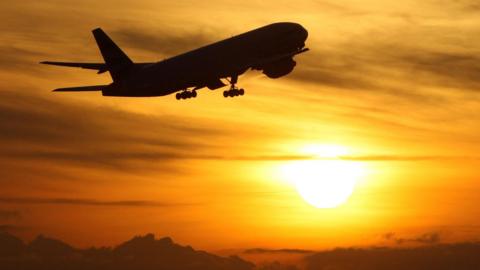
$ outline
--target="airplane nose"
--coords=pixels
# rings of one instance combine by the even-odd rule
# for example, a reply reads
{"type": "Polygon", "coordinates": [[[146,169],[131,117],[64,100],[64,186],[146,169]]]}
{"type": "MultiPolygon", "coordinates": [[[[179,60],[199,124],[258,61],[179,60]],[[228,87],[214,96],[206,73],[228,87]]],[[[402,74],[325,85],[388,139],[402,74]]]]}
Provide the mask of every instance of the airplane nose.
{"type": "Polygon", "coordinates": [[[300,31],[300,36],[305,40],[306,40],[308,36],[308,32],[304,27],[300,26],[300,30],[299,33],[300,31]]]}

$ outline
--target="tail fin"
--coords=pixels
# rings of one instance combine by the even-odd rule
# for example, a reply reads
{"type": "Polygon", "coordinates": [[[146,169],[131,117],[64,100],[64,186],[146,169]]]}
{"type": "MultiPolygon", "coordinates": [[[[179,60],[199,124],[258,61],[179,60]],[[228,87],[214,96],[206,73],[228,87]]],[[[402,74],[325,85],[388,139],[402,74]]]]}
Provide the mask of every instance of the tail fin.
{"type": "Polygon", "coordinates": [[[114,82],[120,80],[130,68],[133,64],[132,60],[114,43],[102,29],[98,28],[92,31],[92,32],[102,55],[104,59],[109,72],[114,82]]]}

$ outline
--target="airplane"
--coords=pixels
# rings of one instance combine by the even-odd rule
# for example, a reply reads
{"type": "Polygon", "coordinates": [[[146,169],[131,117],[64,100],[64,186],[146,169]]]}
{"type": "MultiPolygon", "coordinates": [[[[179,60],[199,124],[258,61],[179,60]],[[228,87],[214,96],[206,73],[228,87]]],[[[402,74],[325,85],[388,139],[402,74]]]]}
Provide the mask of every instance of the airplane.
{"type": "Polygon", "coordinates": [[[304,46],[309,32],[299,24],[288,22],[281,22],[268,25],[194,50],[186,53],[157,62],[135,63],[119,48],[101,28],[94,29],[92,32],[105,63],[87,63],[42,61],[41,64],[96,70],[98,74],[109,72],[113,81],[111,84],[62,88],[55,89],[54,92],[70,92],[101,91],[103,96],[127,97],[147,97],[164,96],[176,93],[177,100],[197,97],[197,91],[205,87],[211,90],[215,90],[226,86],[225,81],[230,84],[230,88],[222,93],[225,98],[245,95],[245,90],[237,88],[238,77],[250,69],[262,71],[267,77],[276,79],[291,73],[296,65],[292,57],[310,50],[304,46]]]}

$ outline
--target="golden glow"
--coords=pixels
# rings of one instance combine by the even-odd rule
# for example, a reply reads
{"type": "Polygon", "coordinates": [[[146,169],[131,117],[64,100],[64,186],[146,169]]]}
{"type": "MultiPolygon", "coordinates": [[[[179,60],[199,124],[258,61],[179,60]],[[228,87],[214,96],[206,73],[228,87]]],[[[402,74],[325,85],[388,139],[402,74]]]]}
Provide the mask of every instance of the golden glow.
{"type": "Polygon", "coordinates": [[[329,158],[329,160],[315,160],[297,161],[289,163],[282,168],[282,172],[285,177],[296,186],[297,191],[306,202],[318,208],[335,208],[347,201],[353,192],[356,182],[364,173],[364,169],[361,163],[357,162],[345,161],[339,160],[334,158],[347,154],[347,148],[335,145],[321,145],[317,146],[309,146],[304,149],[317,152],[310,152],[319,158],[329,158]]]}

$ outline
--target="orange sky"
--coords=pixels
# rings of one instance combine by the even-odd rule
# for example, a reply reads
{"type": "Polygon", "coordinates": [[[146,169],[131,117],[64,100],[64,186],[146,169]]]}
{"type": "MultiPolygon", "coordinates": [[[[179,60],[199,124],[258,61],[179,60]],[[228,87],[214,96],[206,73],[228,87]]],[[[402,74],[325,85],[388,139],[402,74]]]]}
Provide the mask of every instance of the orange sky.
{"type": "Polygon", "coordinates": [[[28,239],[40,233],[57,237],[79,246],[114,244],[136,234],[151,232],[172,237],[178,242],[212,250],[228,248],[260,247],[281,248],[325,248],[354,245],[388,244],[387,232],[409,239],[427,233],[439,233],[443,241],[477,240],[480,230],[480,212],[478,208],[480,151],[480,58],[480,6],[472,0],[450,1],[442,0],[386,2],[377,0],[319,1],[108,1],[4,1],[0,3],[2,22],[0,26],[0,226],[28,239]],[[297,68],[287,77],[272,81],[256,72],[250,72],[240,78],[240,85],[247,90],[246,96],[225,100],[220,91],[201,90],[197,99],[179,102],[172,96],[157,98],[106,98],[96,93],[53,94],[52,88],[109,83],[110,77],[89,71],[42,66],[37,64],[40,60],[101,61],[90,31],[100,25],[136,61],[157,60],[276,21],[296,21],[310,31],[307,45],[311,51],[296,58],[297,68]],[[282,167],[306,155],[301,151],[306,145],[340,145],[349,149],[348,157],[365,167],[365,174],[358,182],[351,198],[339,208],[324,210],[315,208],[304,202],[291,183],[282,176],[282,167]]]}

